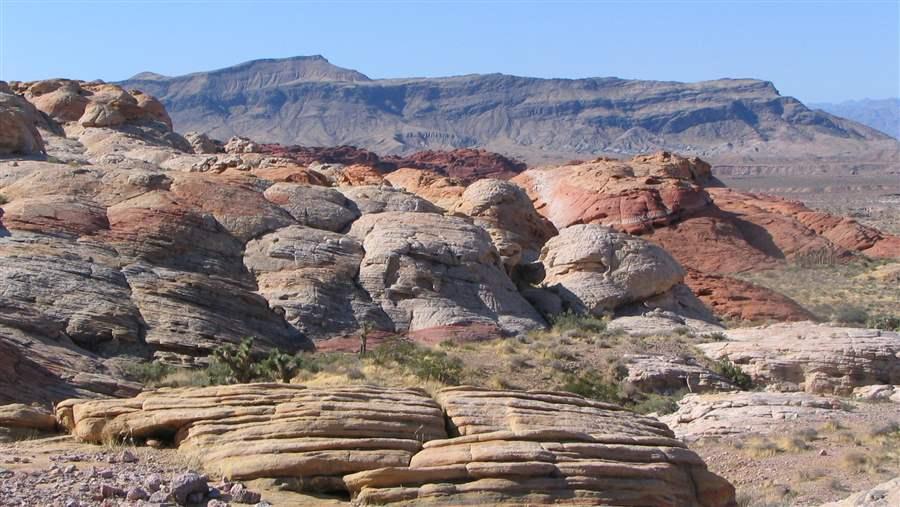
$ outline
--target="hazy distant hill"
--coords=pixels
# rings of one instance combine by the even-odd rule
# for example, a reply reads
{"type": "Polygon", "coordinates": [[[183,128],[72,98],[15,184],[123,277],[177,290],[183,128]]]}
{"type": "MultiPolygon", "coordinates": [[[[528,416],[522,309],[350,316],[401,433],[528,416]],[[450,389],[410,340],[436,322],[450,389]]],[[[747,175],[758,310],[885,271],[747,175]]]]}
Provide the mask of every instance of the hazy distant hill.
{"type": "Polygon", "coordinates": [[[855,122],[810,109],[794,98],[781,96],[771,82],[749,79],[726,79],[694,83],[626,80],[617,78],[543,79],[494,74],[447,77],[373,80],[358,72],[334,66],[321,56],[252,61],[220,70],[170,77],[145,72],[123,83],[158,96],[165,103],[179,131],[200,130],[220,139],[242,134],[263,141],[316,146],[350,144],[387,154],[421,150],[478,146],[535,162],[549,159],[586,158],[601,154],[629,154],[664,149],[699,155],[720,163],[765,164],[777,160],[888,160],[896,156],[898,143],[882,133],[855,122]]]}
{"type": "Polygon", "coordinates": [[[867,99],[846,101],[838,103],[820,103],[810,104],[811,107],[817,108],[836,115],[856,121],[890,135],[896,138],[900,138],[900,98],[890,98],[886,99],[867,99]]]}

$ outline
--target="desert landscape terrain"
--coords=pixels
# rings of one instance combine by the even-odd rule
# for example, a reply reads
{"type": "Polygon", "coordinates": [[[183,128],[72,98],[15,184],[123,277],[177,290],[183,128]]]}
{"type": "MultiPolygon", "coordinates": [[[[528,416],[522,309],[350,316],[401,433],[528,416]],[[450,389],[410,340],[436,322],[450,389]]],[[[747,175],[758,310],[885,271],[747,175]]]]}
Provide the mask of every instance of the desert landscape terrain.
{"type": "Polygon", "coordinates": [[[900,506],[900,142],[885,133],[780,95],[771,83],[752,79],[685,83],[609,79],[551,80],[500,75],[374,80],[315,56],[255,62],[173,78],[146,72],[120,83],[66,79],[0,82],[0,505],[104,506],[131,505],[389,505],[900,506]]]}

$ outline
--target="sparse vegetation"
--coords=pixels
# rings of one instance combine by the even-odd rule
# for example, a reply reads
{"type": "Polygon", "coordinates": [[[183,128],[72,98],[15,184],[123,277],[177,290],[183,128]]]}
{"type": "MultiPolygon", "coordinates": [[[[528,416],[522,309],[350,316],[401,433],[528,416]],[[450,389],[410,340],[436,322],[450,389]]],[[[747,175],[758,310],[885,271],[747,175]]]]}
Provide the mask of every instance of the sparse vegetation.
{"type": "Polygon", "coordinates": [[[866,323],[866,327],[882,330],[893,331],[900,331],[900,317],[893,315],[876,315],[874,316],[870,316],[866,323]]]}
{"type": "Polygon", "coordinates": [[[580,374],[571,374],[567,376],[562,389],[588,398],[611,403],[621,403],[622,399],[619,393],[619,386],[608,381],[593,371],[588,371],[580,374]]]}
{"type": "Polygon", "coordinates": [[[0,194],[0,206],[7,204],[10,201],[2,194],[0,194]]]}
{"type": "Polygon", "coordinates": [[[607,329],[607,320],[590,315],[578,314],[571,311],[567,311],[554,319],[552,323],[554,332],[559,333],[574,330],[587,333],[601,333],[607,329]]]}
{"type": "Polygon", "coordinates": [[[874,260],[858,257],[849,260],[831,264],[804,266],[795,264],[780,268],[757,272],[739,274],[739,278],[770,288],[788,296],[813,313],[818,319],[856,326],[877,324],[881,316],[893,316],[900,305],[900,291],[896,290],[900,268],[900,261],[874,260]]]}
{"type": "Polygon", "coordinates": [[[125,370],[126,375],[133,380],[141,383],[145,385],[157,385],[167,376],[175,372],[175,367],[155,360],[150,362],[135,362],[129,365],[125,370]]]}
{"type": "Polygon", "coordinates": [[[431,380],[450,385],[460,384],[463,362],[458,358],[449,356],[446,352],[421,347],[410,341],[395,338],[388,340],[375,349],[371,355],[373,362],[380,366],[392,366],[402,368],[421,380],[431,380]]]}

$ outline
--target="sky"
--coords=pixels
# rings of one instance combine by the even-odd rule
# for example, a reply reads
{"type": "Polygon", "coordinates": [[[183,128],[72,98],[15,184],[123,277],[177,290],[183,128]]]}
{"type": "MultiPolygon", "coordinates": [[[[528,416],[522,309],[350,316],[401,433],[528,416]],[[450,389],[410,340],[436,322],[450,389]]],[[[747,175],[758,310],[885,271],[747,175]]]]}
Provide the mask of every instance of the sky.
{"type": "Polygon", "coordinates": [[[751,77],[772,81],[782,94],[813,102],[900,96],[900,0],[872,1],[661,1],[572,0],[568,1],[458,0],[454,1],[160,0],[0,0],[0,80],[28,80],[57,77],[116,81],[146,70],[171,75],[221,68],[254,59],[320,54],[339,66],[356,69],[373,78],[452,75],[495,72],[538,77],[606,77],[682,81],[696,81],[726,77],[751,77]]]}

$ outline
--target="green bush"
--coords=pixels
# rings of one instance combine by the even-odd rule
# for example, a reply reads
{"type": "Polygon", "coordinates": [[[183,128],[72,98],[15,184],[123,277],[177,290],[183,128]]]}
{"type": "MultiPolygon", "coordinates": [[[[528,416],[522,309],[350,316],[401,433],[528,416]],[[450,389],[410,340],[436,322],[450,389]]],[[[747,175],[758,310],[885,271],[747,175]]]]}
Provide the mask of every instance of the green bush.
{"type": "Polygon", "coordinates": [[[450,385],[458,385],[462,376],[463,364],[461,359],[449,356],[446,352],[419,347],[414,343],[406,340],[392,339],[383,343],[370,354],[371,360],[376,364],[384,366],[395,365],[404,369],[421,380],[431,380],[450,385]]]}
{"type": "Polygon", "coordinates": [[[571,374],[566,377],[563,385],[562,390],[574,393],[588,398],[611,403],[621,403],[621,398],[619,394],[619,389],[616,384],[610,383],[593,371],[589,371],[578,375],[571,374]]]}
{"type": "Polygon", "coordinates": [[[716,362],[714,366],[714,371],[726,378],[733,384],[743,390],[749,390],[753,386],[751,377],[747,374],[737,365],[732,363],[728,359],[723,359],[716,362]]]}
{"type": "Polygon", "coordinates": [[[2,194],[0,194],[0,205],[4,205],[8,203],[10,201],[2,194]]]}
{"type": "Polygon", "coordinates": [[[854,306],[849,305],[845,306],[842,306],[836,309],[832,316],[834,320],[841,323],[854,324],[865,324],[869,318],[869,316],[865,309],[854,306]]]}
{"type": "Polygon", "coordinates": [[[665,415],[673,413],[678,410],[678,402],[683,396],[685,392],[681,391],[672,395],[663,395],[652,393],[647,393],[642,395],[643,399],[633,404],[632,408],[636,413],[644,414],[655,413],[659,415],[665,415]]]}
{"type": "Polygon", "coordinates": [[[891,331],[900,331],[900,317],[892,315],[877,315],[869,318],[866,322],[866,326],[869,328],[891,331]]]}
{"type": "Polygon", "coordinates": [[[568,311],[555,317],[552,322],[554,331],[557,332],[572,330],[596,333],[601,333],[607,329],[607,321],[592,315],[586,314],[578,314],[568,311]]]}

